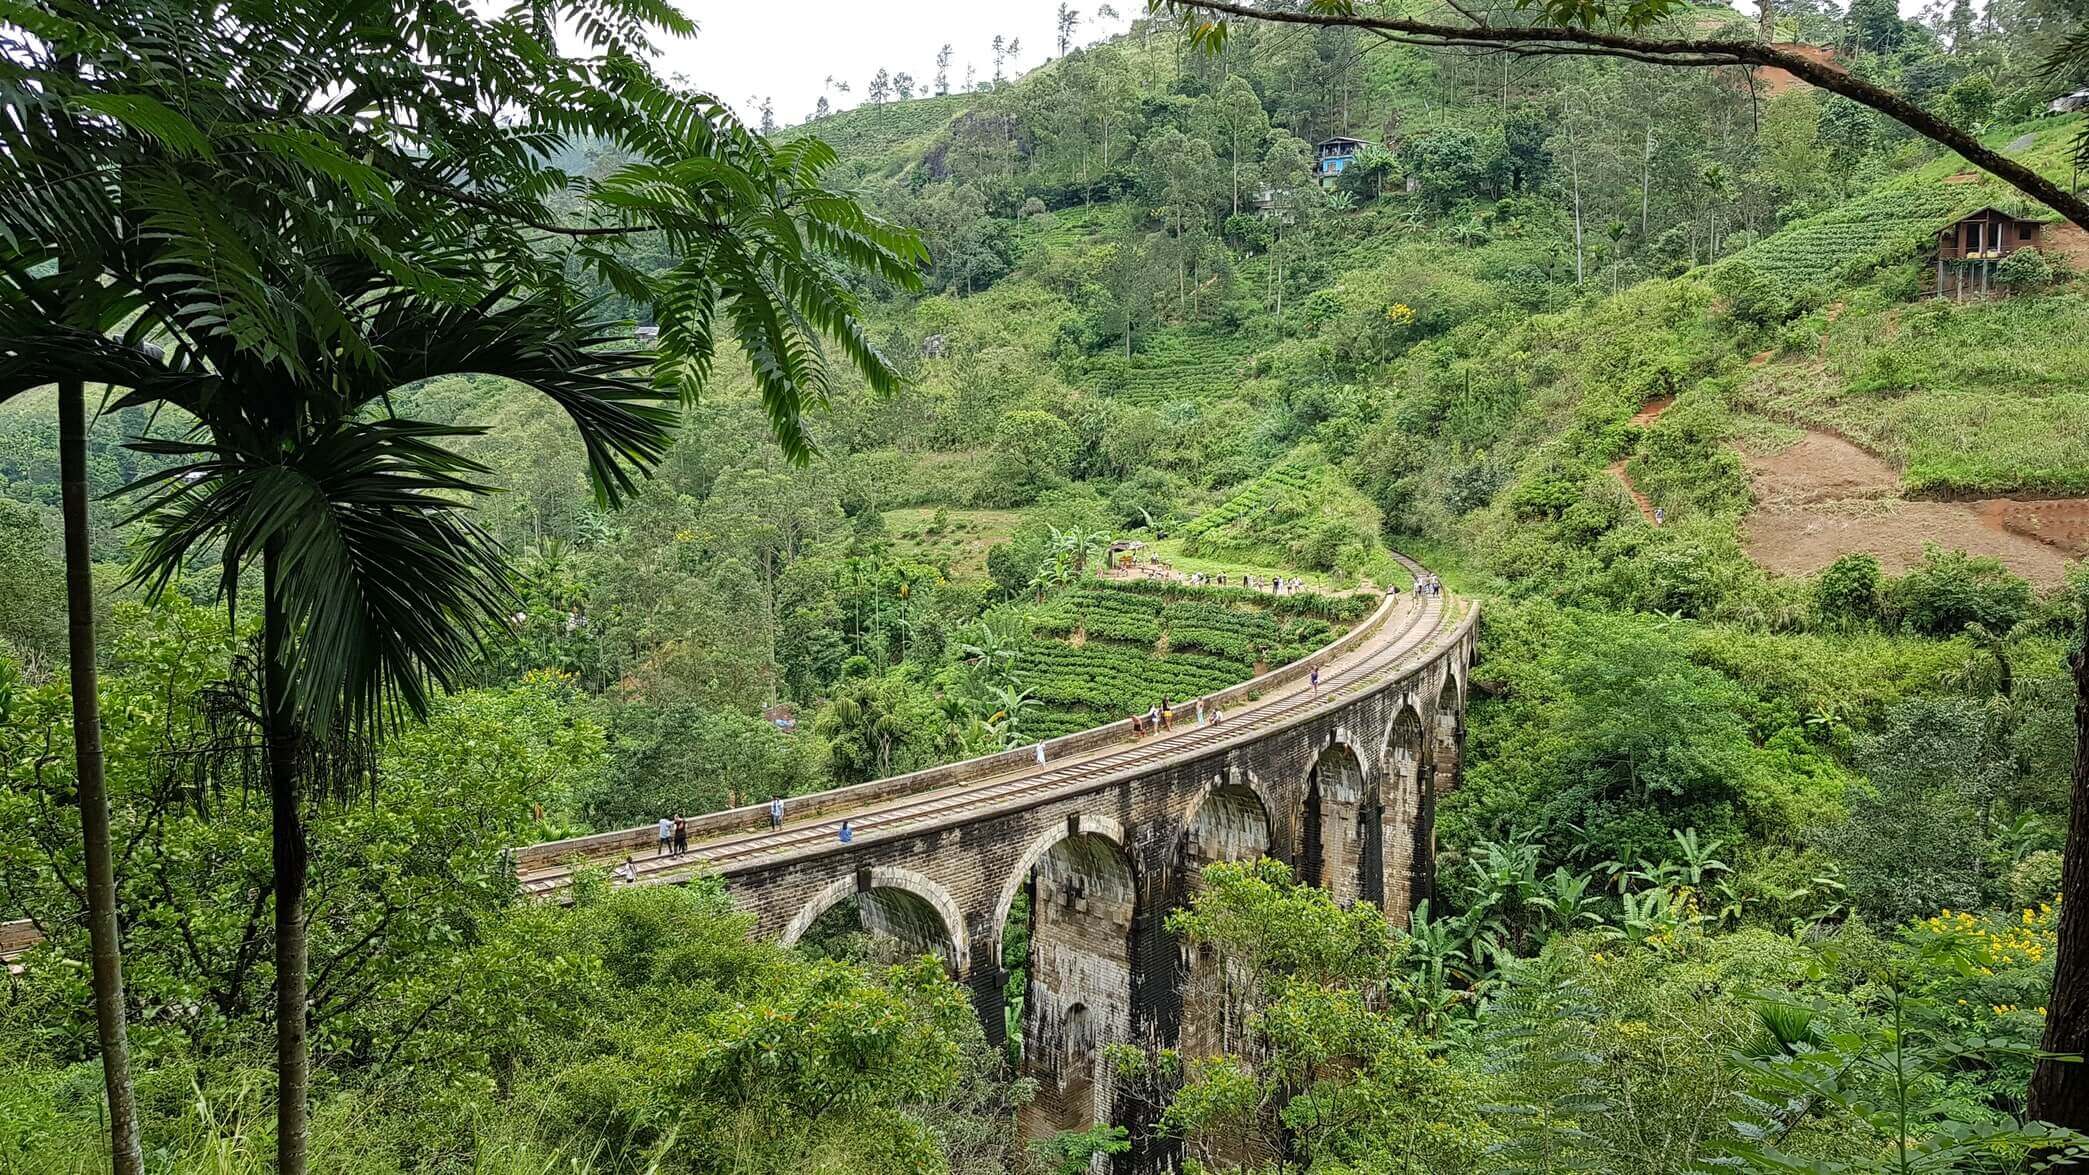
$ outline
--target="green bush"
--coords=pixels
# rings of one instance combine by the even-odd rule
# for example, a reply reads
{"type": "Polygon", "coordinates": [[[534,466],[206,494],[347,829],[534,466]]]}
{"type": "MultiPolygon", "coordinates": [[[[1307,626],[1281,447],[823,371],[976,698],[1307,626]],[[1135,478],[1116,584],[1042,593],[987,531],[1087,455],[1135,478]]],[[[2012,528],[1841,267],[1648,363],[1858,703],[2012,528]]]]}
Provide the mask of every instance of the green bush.
{"type": "Polygon", "coordinates": [[[2021,248],[2005,257],[1995,266],[1994,275],[1996,282],[2004,288],[2016,291],[2030,291],[2043,287],[2053,279],[2054,267],[2040,250],[2033,248],[2021,248]]]}
{"type": "Polygon", "coordinates": [[[1870,554],[1859,553],[1841,556],[1815,578],[1812,593],[1816,610],[1823,620],[1831,623],[1876,620],[1881,612],[1881,570],[1878,560],[1870,554]]]}
{"type": "Polygon", "coordinates": [[[2011,900],[2018,907],[2030,907],[2053,901],[2059,890],[2064,859],[2059,851],[2047,849],[2031,852],[2012,868],[2008,879],[2011,900]]]}
{"type": "Polygon", "coordinates": [[[1995,632],[2005,632],[2030,614],[2033,602],[2030,584],[2009,572],[1996,558],[1970,556],[1962,551],[1948,551],[1931,544],[1925,551],[1923,562],[1892,583],[1887,590],[1887,600],[1909,630],[1941,638],[1958,634],[1970,623],[1978,623],[1995,632]]]}

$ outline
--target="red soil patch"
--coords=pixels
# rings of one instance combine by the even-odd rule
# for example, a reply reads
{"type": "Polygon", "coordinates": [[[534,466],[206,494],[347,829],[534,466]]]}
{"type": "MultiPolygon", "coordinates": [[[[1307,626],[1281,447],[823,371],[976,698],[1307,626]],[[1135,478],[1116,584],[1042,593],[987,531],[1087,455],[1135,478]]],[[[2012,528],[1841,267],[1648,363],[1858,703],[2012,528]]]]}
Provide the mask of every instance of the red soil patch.
{"type": "MultiPolygon", "coordinates": [[[[1649,521],[1657,524],[1655,508],[1651,500],[1637,489],[1626,471],[1626,461],[1620,460],[1608,466],[1608,472],[1620,482],[1634,501],[1642,515],[1649,521]]],[[[1657,396],[1648,402],[1633,416],[1631,423],[1636,426],[1648,427],[1675,402],[1674,395],[1657,396]]]]}
{"type": "MultiPolygon", "coordinates": [[[[1810,85],[1784,69],[1767,67],[1757,70],[1757,86],[1763,98],[1774,98],[1793,89],[1810,85]]],[[[1788,51],[1823,65],[1841,68],[1835,51],[1829,47],[1803,43],[1774,43],[1772,48],[1788,51]]]]}
{"type": "Polygon", "coordinates": [[[1635,414],[1631,421],[1634,426],[1647,427],[1672,406],[1675,401],[1675,395],[1665,395],[1656,397],[1646,403],[1639,412],[1635,414]]]}
{"type": "Polygon", "coordinates": [[[1871,453],[1832,435],[1810,431],[1800,442],[1772,455],[1741,453],[1750,471],[1756,504],[1742,524],[1742,539],[1751,558],[1775,572],[1812,575],[1847,553],[1871,553],[1888,572],[1900,572],[1920,562],[1926,544],[1997,558],[2013,572],[2042,587],[2059,583],[2069,558],[2089,551],[2089,501],[2065,500],[2022,502],[2005,499],[1962,501],[1907,500],[1899,496],[1898,478],[1891,466],[1871,453]]]}
{"type": "Polygon", "coordinates": [[[2062,221],[2045,225],[2040,234],[2040,249],[2056,262],[2070,269],[2078,271],[2089,269],[2089,232],[2070,222],[2062,221]]]}
{"type": "Polygon", "coordinates": [[[1638,490],[1626,471],[1626,461],[1620,460],[1608,466],[1608,472],[1620,482],[1633,500],[1641,513],[1650,522],[1655,522],[1655,507],[1649,498],[1638,490]]]}

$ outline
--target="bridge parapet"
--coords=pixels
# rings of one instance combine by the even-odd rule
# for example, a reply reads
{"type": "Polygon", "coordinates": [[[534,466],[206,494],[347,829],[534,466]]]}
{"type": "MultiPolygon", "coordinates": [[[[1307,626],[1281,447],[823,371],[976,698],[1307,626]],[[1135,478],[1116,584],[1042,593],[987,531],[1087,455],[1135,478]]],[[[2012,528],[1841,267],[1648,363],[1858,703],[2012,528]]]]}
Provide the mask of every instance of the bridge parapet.
{"type": "MultiPolygon", "coordinates": [[[[1036,743],[1018,748],[891,777],[789,798],[788,811],[791,820],[850,812],[877,804],[1021,771],[1036,762],[1036,743]]],[[[1347,655],[1376,635],[1396,612],[1421,598],[1411,593],[1385,597],[1369,616],[1336,639],[1310,655],[1207,696],[1213,703],[1230,709],[1272,691],[1306,680],[1313,671],[1347,655]]],[[[609,864],[627,854],[644,854],[657,844],[656,825],[646,825],[519,847],[511,853],[518,874],[524,877],[557,869],[574,858],[609,864]]],[[[739,833],[757,832],[768,827],[768,801],[688,818],[689,839],[693,842],[739,833]]],[[[1047,765],[1126,741],[1127,722],[1115,721],[1043,742],[1047,765]]]]}

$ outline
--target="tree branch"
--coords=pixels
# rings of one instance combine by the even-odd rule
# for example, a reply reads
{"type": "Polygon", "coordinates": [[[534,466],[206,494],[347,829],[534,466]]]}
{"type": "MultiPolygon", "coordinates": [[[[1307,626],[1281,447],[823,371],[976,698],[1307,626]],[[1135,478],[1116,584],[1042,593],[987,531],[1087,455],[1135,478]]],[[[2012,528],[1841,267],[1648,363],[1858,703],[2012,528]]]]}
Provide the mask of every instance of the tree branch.
{"type": "Polygon", "coordinates": [[[1838,66],[1755,41],[1653,38],[1589,29],[1552,26],[1457,26],[1394,18],[1253,8],[1236,0],[1165,0],[1170,7],[1279,24],[1349,27],[1384,36],[1426,39],[1438,44],[1529,52],[1532,46],[1550,46],[1570,55],[1604,55],[1675,67],[1738,65],[1776,68],[1880,113],[1951,150],[2085,229],[2089,229],[2089,203],[2027,166],[1983,145],[1971,134],[1931,114],[1903,96],[1864,80],[1838,66]]]}

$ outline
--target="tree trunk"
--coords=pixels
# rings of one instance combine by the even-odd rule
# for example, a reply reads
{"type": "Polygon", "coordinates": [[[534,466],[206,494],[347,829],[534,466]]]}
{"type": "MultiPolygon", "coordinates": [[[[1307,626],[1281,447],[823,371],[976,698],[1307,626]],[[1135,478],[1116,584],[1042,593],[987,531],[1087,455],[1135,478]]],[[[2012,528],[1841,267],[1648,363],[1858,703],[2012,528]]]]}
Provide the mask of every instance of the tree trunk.
{"type": "Polygon", "coordinates": [[[1641,224],[1642,248],[1648,233],[1651,159],[1654,147],[1654,135],[1651,120],[1646,127],[1643,161],[1641,224]]]}
{"type": "Polygon", "coordinates": [[[1576,265],[1576,284],[1579,289],[1585,282],[1585,264],[1583,214],[1579,169],[1578,142],[1570,131],[1569,137],[1570,149],[1570,166],[1573,188],[1572,194],[1574,218],[1574,234],[1576,265]]]}
{"type": "MultiPolygon", "coordinates": [[[[2068,659],[2075,687],[2075,755],[2073,763],[2069,828],[2064,853],[2053,986],[2047,1005],[2047,1019],[2041,1047],[2045,1052],[2066,1055],[2089,1055],[2089,611],[2082,620],[2082,643],[2068,659]]],[[[2033,1118],[2078,1130],[2089,1130],[2089,1063],[2040,1059],[2029,1086],[2028,1114],[2033,1118]]]]}
{"type": "Polygon", "coordinates": [[[1772,0],[1757,0],[1759,7],[1759,40],[1766,45],[1773,44],[1775,40],[1774,24],[1775,20],[1775,11],[1772,0]]]}
{"type": "Polygon", "coordinates": [[[308,866],[308,848],[302,817],[299,772],[301,734],[290,696],[287,621],[281,596],[280,543],[272,541],[264,551],[264,702],[271,809],[275,913],[276,997],[278,1088],[277,1123],[277,1175],[304,1175],[306,1168],[309,1066],[307,1039],[307,945],[304,903],[308,866]]]}
{"type": "Polygon", "coordinates": [[[59,394],[62,517],[68,618],[68,651],[76,766],[76,786],[84,844],[95,1015],[109,1110],[112,1169],[119,1175],[138,1175],[143,1165],[129,1060],[116,885],[101,737],[90,537],[87,514],[85,385],[81,380],[63,382],[59,394]]]}

